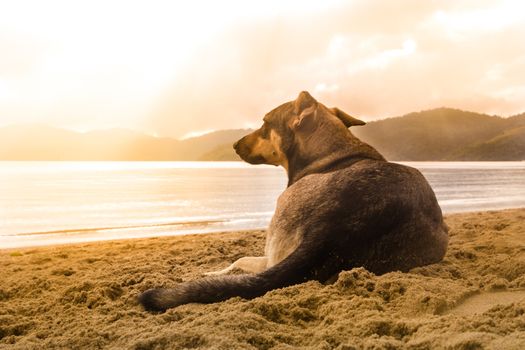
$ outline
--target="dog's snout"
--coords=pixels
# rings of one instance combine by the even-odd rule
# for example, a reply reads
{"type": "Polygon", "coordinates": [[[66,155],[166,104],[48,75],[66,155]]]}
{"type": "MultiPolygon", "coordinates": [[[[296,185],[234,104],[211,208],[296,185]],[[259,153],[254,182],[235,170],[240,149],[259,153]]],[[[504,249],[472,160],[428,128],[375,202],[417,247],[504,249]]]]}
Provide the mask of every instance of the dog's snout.
{"type": "Polygon", "coordinates": [[[233,148],[236,149],[238,148],[239,142],[240,141],[236,141],[233,145],[233,148]]]}

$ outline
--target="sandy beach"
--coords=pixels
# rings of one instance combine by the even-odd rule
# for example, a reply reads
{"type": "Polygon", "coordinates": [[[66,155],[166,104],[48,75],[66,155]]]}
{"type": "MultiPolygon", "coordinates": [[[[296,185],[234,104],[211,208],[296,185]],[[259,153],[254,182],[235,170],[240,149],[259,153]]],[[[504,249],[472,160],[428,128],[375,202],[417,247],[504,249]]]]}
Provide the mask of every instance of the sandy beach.
{"type": "Polygon", "coordinates": [[[178,282],[198,278],[205,272],[216,270],[245,255],[261,255],[264,244],[264,231],[253,231],[130,240],[0,251],[0,349],[104,348],[147,349],[414,349],[525,349],[525,209],[447,215],[446,220],[451,229],[448,253],[442,263],[413,269],[408,273],[395,272],[377,276],[360,267],[341,272],[335,284],[323,285],[314,281],[274,291],[253,300],[234,299],[210,305],[189,304],[158,314],[146,313],[136,302],[137,293],[155,286],[172,286],[178,282]]]}

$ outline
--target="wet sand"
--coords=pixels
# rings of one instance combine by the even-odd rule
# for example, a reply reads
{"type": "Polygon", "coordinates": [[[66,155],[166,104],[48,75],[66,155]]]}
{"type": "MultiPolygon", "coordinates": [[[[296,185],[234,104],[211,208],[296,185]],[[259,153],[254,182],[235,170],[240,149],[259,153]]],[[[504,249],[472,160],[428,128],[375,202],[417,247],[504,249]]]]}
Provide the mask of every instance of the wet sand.
{"type": "Polygon", "coordinates": [[[377,276],[360,267],[342,272],[335,284],[327,285],[312,282],[273,291],[253,300],[234,299],[210,305],[192,304],[179,307],[162,314],[144,312],[136,302],[137,293],[155,286],[172,286],[178,282],[198,278],[202,273],[223,268],[236,259],[246,255],[261,255],[264,244],[264,232],[256,231],[117,241],[29,249],[0,251],[0,349],[107,348],[146,349],[411,349],[525,349],[525,213],[525,209],[448,215],[446,220],[451,229],[448,253],[441,263],[414,269],[408,273],[395,272],[377,276]]]}

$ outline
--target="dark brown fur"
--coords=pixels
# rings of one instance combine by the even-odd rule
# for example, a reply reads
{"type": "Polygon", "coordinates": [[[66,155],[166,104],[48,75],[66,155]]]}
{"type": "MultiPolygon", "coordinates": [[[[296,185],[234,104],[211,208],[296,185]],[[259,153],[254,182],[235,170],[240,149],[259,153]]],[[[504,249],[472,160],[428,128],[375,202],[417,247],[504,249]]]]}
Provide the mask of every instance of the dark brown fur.
{"type": "Polygon", "coordinates": [[[288,187],[279,198],[274,216],[269,228],[265,253],[268,259],[267,269],[256,274],[230,275],[205,278],[180,284],[171,289],[149,289],[138,298],[148,310],[162,310],[191,302],[209,303],[224,300],[234,296],[251,298],[262,295],[272,289],[287,286],[311,279],[325,281],[342,270],[362,266],[377,274],[397,270],[406,271],[414,267],[439,262],[445,254],[448,240],[447,229],[433,191],[423,176],[414,168],[388,162],[372,147],[354,137],[347,127],[365,124],[335,108],[328,108],[318,102],[306,92],[302,92],[296,100],[283,104],[266,115],[264,126],[235,143],[234,148],[243,159],[252,164],[268,163],[285,167],[288,173],[288,187]]]}

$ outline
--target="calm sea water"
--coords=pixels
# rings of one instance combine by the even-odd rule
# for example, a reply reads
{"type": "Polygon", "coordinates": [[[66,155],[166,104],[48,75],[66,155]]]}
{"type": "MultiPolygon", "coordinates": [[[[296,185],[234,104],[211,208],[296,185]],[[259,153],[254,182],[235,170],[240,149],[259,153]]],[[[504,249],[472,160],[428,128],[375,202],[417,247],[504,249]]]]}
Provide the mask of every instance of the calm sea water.
{"type": "MultiPolygon", "coordinates": [[[[0,248],[93,241],[121,238],[158,236],[262,228],[268,225],[278,196],[287,185],[284,169],[267,166],[252,166],[239,162],[0,162],[0,248]]],[[[431,184],[445,213],[519,207],[525,207],[525,162],[406,162],[406,164],[420,169],[431,184]]]]}

